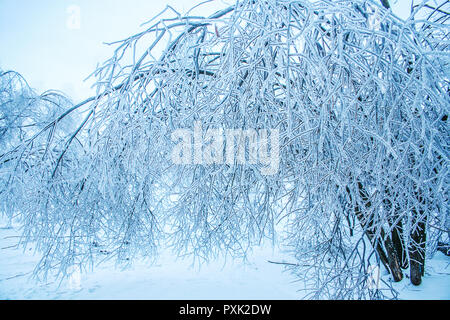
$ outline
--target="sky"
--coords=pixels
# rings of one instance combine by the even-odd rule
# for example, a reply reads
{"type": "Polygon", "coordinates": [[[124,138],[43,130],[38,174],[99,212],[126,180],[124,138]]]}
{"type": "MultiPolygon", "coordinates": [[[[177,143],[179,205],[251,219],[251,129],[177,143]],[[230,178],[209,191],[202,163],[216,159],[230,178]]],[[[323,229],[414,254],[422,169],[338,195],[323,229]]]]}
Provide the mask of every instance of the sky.
{"type": "MultiPolygon", "coordinates": [[[[17,71],[25,77],[31,87],[39,93],[52,89],[63,91],[76,102],[92,95],[94,91],[90,87],[93,83],[85,80],[95,69],[98,64],[109,58],[114,49],[104,43],[125,38],[142,30],[140,25],[153,17],[169,4],[181,13],[185,13],[193,6],[202,1],[198,0],[60,0],[0,0],[0,69],[17,71]]],[[[410,0],[392,0],[393,12],[405,19],[409,14],[410,0]]],[[[232,1],[217,0],[208,7],[217,6],[217,10],[224,8],[232,1]]]]}

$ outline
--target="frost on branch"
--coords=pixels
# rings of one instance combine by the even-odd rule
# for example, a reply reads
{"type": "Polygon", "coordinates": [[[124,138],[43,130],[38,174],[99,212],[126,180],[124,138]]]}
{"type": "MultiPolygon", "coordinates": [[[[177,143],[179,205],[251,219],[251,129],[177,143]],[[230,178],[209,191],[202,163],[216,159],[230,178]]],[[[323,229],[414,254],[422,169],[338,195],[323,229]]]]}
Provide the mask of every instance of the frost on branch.
{"type": "Polygon", "coordinates": [[[415,5],[410,19],[402,21],[375,1],[290,1],[241,1],[206,18],[194,15],[195,9],[184,17],[169,7],[145,25],[145,31],[115,43],[114,55],[95,71],[97,95],[69,109],[33,138],[25,141],[13,152],[7,153],[18,165],[8,172],[15,189],[13,211],[22,218],[24,225],[24,242],[36,241],[44,256],[36,271],[59,270],[63,275],[68,266],[96,261],[100,247],[108,256],[127,261],[135,254],[154,256],[160,240],[168,241],[178,253],[193,253],[196,257],[207,258],[223,251],[239,256],[266,237],[274,238],[277,224],[285,225],[282,234],[299,264],[292,269],[311,288],[309,297],[319,298],[377,298],[396,295],[389,282],[384,280],[375,288],[367,288],[370,267],[380,266],[388,272],[392,281],[400,281],[409,265],[411,281],[418,285],[424,272],[425,258],[434,252],[438,239],[445,233],[448,208],[448,169],[449,54],[448,1],[437,7],[434,0],[415,5]],[[174,145],[170,133],[179,128],[191,129],[197,120],[206,129],[278,129],[280,133],[280,167],[275,175],[263,176],[259,165],[174,165],[169,158],[174,145]],[[71,113],[84,117],[62,139],[43,139],[71,113]],[[32,154],[40,149],[47,150],[37,158],[32,154]]]}

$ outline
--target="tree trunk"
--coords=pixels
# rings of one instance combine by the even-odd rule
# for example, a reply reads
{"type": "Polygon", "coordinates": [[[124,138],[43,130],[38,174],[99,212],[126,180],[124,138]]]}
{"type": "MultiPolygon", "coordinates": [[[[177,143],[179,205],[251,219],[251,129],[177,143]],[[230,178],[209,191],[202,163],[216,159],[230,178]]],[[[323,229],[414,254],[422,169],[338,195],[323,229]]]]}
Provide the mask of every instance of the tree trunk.
{"type": "Polygon", "coordinates": [[[390,7],[390,4],[388,0],[380,0],[383,6],[387,9],[391,8],[390,7]]]}
{"type": "MultiPolygon", "coordinates": [[[[417,183],[413,183],[414,198],[417,201],[412,209],[412,225],[410,231],[410,244],[409,248],[410,268],[410,273],[411,283],[415,285],[420,285],[424,274],[426,247],[426,224],[427,218],[425,212],[425,203],[423,195],[423,191],[417,183]]],[[[416,162],[413,153],[410,157],[411,168],[415,168],[416,162]]],[[[420,144],[421,153],[423,154],[423,146],[420,144]]]]}
{"type": "MultiPolygon", "coordinates": [[[[426,243],[426,217],[423,210],[419,210],[419,213],[415,207],[412,211],[413,215],[413,226],[416,225],[416,227],[411,229],[411,244],[409,249],[410,267],[410,272],[411,282],[415,285],[420,285],[424,274],[425,265],[426,243]]],[[[422,197],[419,195],[419,200],[422,197]]]]}
{"type": "MultiPolygon", "coordinates": [[[[358,204],[356,204],[354,210],[355,214],[359,221],[366,235],[378,254],[381,261],[389,273],[392,275],[395,282],[400,282],[403,278],[403,274],[401,270],[399,261],[393,244],[390,238],[386,236],[384,230],[381,228],[379,237],[377,237],[375,228],[373,225],[373,216],[367,216],[367,213],[362,212],[358,204]]],[[[362,184],[358,182],[359,195],[365,204],[366,209],[370,209],[371,203],[369,197],[362,184]]],[[[351,203],[352,199],[350,189],[346,188],[351,203]]]]}
{"type": "Polygon", "coordinates": [[[386,197],[383,202],[384,202],[385,210],[388,215],[388,221],[391,228],[391,237],[393,246],[399,262],[402,269],[406,269],[408,266],[407,252],[403,237],[403,224],[402,219],[399,219],[400,215],[399,213],[400,209],[396,204],[394,209],[391,200],[393,195],[388,187],[385,188],[386,197]]]}

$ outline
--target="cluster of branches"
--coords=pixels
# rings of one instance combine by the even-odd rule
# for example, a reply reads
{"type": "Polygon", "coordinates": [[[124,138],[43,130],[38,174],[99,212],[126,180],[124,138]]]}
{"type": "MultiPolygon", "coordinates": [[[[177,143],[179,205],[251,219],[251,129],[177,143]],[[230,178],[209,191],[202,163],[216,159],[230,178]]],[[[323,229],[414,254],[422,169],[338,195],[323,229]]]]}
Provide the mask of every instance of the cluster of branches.
{"type": "Polygon", "coordinates": [[[1,187],[0,192],[2,212],[12,216],[16,210],[14,208],[15,196],[20,194],[15,188],[19,186],[15,181],[23,172],[27,172],[48,150],[51,146],[51,141],[64,139],[73,126],[74,119],[71,115],[59,121],[58,126],[48,130],[48,124],[71,106],[71,101],[61,93],[56,91],[47,91],[39,95],[32,90],[24,78],[15,71],[0,71],[0,155],[1,159],[0,174],[1,187]],[[40,143],[35,144],[36,138],[45,132],[46,143],[40,143]]]}
{"type": "Polygon", "coordinates": [[[24,219],[24,243],[35,240],[44,256],[36,271],[59,270],[63,276],[70,265],[85,266],[101,254],[126,262],[135,254],[154,256],[160,240],[167,239],[177,252],[187,252],[206,259],[223,250],[234,255],[244,255],[251,246],[265,238],[273,238],[278,224],[286,226],[286,240],[298,262],[292,270],[306,281],[314,298],[377,298],[396,294],[388,281],[374,289],[366,287],[372,265],[383,265],[394,282],[404,277],[402,269],[409,267],[412,282],[419,285],[423,275],[426,255],[434,252],[437,241],[446,230],[448,195],[448,162],[449,58],[448,1],[434,7],[426,1],[412,7],[411,17],[404,22],[387,10],[386,1],[350,0],[330,1],[244,0],[207,18],[188,14],[183,16],[170,7],[147,23],[144,31],[117,43],[113,56],[94,72],[97,82],[97,95],[67,109],[35,134],[1,156],[1,166],[14,162],[3,176],[9,177],[2,198],[14,191],[14,199],[8,199],[10,210],[24,219]],[[170,135],[177,128],[192,128],[194,121],[200,121],[205,128],[280,129],[280,169],[275,176],[263,176],[258,165],[175,165],[169,161],[173,144],[170,135]],[[56,139],[53,134],[63,120],[74,113],[85,116],[66,136],[56,139]]]}

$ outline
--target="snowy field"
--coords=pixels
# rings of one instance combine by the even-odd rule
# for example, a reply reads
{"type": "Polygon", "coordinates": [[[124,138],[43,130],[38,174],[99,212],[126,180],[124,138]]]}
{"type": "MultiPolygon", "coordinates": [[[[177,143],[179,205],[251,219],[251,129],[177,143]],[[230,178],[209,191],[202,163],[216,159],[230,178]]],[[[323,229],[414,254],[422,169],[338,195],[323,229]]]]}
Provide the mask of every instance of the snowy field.
{"type": "MultiPolygon", "coordinates": [[[[298,290],[303,286],[288,272],[283,272],[283,266],[266,262],[269,261],[290,261],[270,248],[256,249],[246,264],[229,260],[215,261],[201,268],[193,267],[190,260],[178,260],[169,255],[163,255],[154,266],[149,266],[144,262],[136,262],[133,267],[124,270],[115,267],[113,263],[105,263],[95,268],[93,272],[76,273],[69,279],[62,282],[49,281],[45,283],[38,283],[30,277],[32,270],[40,257],[33,254],[33,248],[29,248],[26,252],[14,246],[19,232],[2,221],[0,225],[0,299],[134,299],[258,299],[285,300],[300,299],[304,293],[298,290]]],[[[439,252],[429,261],[423,283],[418,288],[411,285],[408,278],[395,285],[402,299],[450,299],[450,258],[439,252]]]]}
{"type": "Polygon", "coordinates": [[[269,263],[266,260],[273,260],[280,261],[281,257],[275,255],[271,249],[256,250],[247,263],[234,262],[229,259],[212,262],[199,268],[192,265],[192,259],[181,260],[169,255],[162,255],[156,264],[150,266],[143,261],[134,263],[132,267],[124,270],[115,267],[114,263],[106,262],[95,268],[93,272],[86,272],[79,275],[75,275],[61,283],[50,281],[46,283],[38,283],[29,276],[39,258],[38,255],[33,255],[33,249],[29,248],[26,252],[14,247],[18,232],[12,228],[7,228],[3,223],[0,227],[0,299],[298,299],[302,296],[297,292],[299,285],[291,274],[283,271],[283,266],[269,263]]]}

